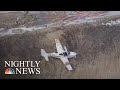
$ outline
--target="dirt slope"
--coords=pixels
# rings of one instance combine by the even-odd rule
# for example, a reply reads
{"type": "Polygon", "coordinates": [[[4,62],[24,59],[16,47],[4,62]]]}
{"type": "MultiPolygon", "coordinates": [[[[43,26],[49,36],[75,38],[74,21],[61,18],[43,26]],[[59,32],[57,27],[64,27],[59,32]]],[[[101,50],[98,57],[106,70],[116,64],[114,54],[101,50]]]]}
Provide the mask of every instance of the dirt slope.
{"type": "Polygon", "coordinates": [[[62,78],[62,79],[69,78],[73,78],[71,79],[78,78],[88,78],[86,79],[93,78],[120,78],[120,26],[110,26],[112,27],[100,25],[94,26],[89,24],[85,24],[83,25],[73,25],[67,26],[63,28],[48,28],[44,30],[40,31],[29,32],[27,33],[10,36],[1,37],[0,40],[0,78],[10,78],[23,79],[21,78],[28,79],[55,79],[62,78]],[[5,71],[4,65],[4,61],[7,60],[28,60],[32,61],[31,60],[35,61],[35,60],[39,61],[40,59],[41,63],[40,67],[41,69],[41,74],[39,75],[4,75],[4,69],[5,71]],[[50,61],[48,62],[45,61],[40,52],[41,48],[43,48],[48,52],[54,52],[56,49],[54,40],[55,38],[59,38],[62,44],[67,46],[67,47],[70,51],[74,51],[78,53],[77,58],[75,59],[70,59],[71,64],[74,69],[74,71],[69,72],[64,65],[59,59],[50,58],[50,61]]]}

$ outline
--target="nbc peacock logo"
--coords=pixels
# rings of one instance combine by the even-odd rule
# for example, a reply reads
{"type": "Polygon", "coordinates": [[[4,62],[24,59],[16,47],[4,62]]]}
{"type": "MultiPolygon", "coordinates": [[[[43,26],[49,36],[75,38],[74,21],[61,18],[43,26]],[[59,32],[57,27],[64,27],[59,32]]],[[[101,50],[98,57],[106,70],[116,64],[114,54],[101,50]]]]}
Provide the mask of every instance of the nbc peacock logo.
{"type": "Polygon", "coordinates": [[[5,74],[15,74],[15,73],[14,69],[10,68],[8,68],[5,70],[5,74]]]}

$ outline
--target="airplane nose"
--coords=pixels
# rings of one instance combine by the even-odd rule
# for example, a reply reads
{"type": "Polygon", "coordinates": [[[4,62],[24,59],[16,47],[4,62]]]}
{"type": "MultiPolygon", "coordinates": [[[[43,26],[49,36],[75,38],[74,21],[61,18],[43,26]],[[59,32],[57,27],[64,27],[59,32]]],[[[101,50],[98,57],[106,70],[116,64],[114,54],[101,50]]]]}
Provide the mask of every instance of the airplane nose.
{"type": "Polygon", "coordinates": [[[78,54],[74,52],[74,55],[76,55],[78,54]]]}
{"type": "Polygon", "coordinates": [[[77,53],[76,54],[77,56],[77,53]]]}

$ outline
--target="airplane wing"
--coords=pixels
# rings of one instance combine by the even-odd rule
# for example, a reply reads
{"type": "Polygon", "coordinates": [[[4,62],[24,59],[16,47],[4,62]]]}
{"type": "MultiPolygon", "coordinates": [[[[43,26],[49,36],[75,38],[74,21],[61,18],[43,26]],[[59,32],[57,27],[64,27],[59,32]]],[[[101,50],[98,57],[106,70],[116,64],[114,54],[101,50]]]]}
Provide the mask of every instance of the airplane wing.
{"type": "Polygon", "coordinates": [[[64,63],[68,70],[73,70],[69,62],[67,57],[62,57],[60,58],[63,63],[64,63]]]}
{"type": "Polygon", "coordinates": [[[64,51],[64,50],[59,40],[57,39],[55,39],[56,46],[58,54],[59,53],[63,53],[64,51]]]}

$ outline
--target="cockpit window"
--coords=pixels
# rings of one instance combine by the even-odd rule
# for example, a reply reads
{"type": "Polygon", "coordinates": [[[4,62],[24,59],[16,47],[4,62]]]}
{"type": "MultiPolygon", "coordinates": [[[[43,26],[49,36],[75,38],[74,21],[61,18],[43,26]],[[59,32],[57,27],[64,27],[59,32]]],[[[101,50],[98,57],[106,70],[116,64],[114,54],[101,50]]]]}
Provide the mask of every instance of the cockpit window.
{"type": "Polygon", "coordinates": [[[58,54],[61,55],[63,55],[63,53],[58,54]]]}
{"type": "Polygon", "coordinates": [[[66,56],[67,56],[67,52],[64,52],[63,55],[66,56]]]}
{"type": "Polygon", "coordinates": [[[63,52],[63,53],[58,54],[61,55],[68,56],[67,52],[63,52]]]}

